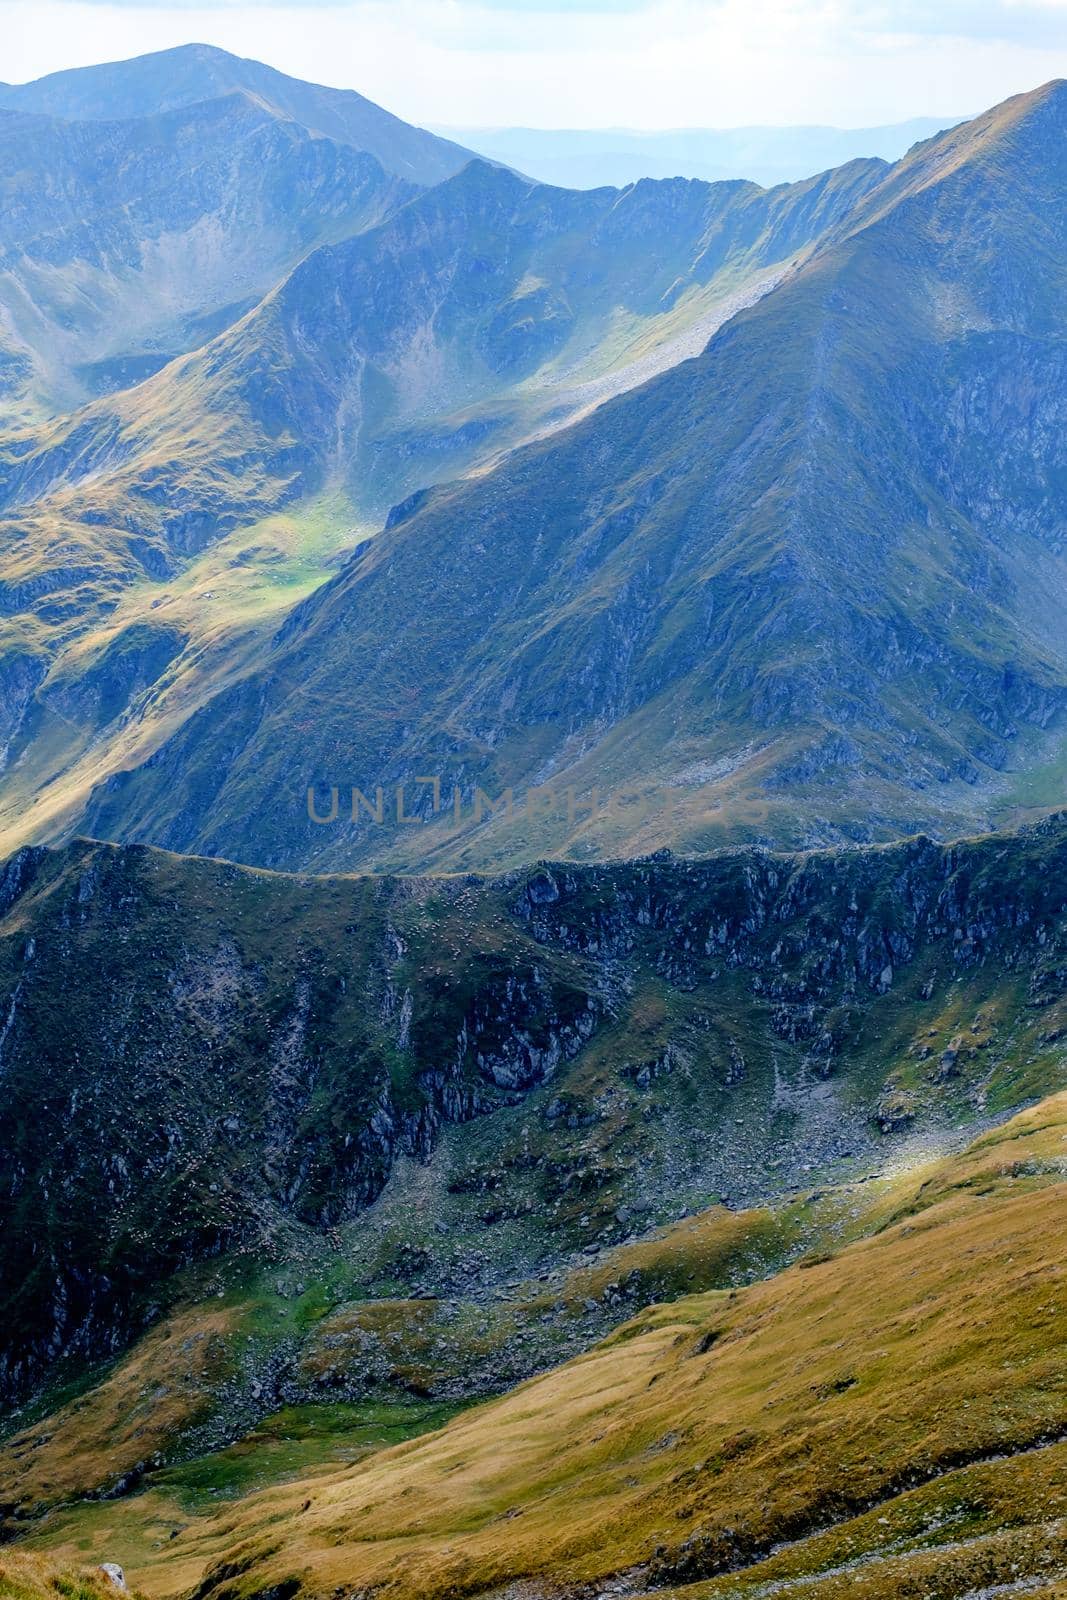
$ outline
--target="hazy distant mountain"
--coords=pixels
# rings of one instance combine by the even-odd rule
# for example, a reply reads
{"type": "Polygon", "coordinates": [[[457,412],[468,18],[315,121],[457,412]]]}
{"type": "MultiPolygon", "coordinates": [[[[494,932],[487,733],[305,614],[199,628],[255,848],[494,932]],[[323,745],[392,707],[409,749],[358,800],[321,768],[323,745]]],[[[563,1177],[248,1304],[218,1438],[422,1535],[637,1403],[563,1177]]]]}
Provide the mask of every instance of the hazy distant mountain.
{"type": "Polygon", "coordinates": [[[767,186],[796,181],[854,159],[873,158],[896,161],[914,145],[961,120],[950,118],[917,118],[897,124],[861,129],[810,126],[672,130],[656,132],[617,129],[565,130],[472,127],[439,129],[482,154],[515,167],[544,182],[582,189],[605,185],[622,186],[644,177],[665,178],[680,176],[712,180],[743,178],[767,186]]]}
{"type": "Polygon", "coordinates": [[[388,172],[420,184],[434,183],[459,170],[470,158],[470,152],[425,130],[415,128],[352,91],[328,88],[299,81],[264,65],[203,44],[192,44],[114,63],[59,72],[27,84],[0,87],[0,107],[72,119],[110,121],[144,117],[241,92],[255,96],[265,106],[308,131],[372,154],[388,172]]]}
{"type": "Polygon", "coordinates": [[[243,91],[155,116],[115,122],[75,122],[33,113],[0,110],[0,337],[8,358],[0,357],[0,415],[68,409],[91,395],[135,384],[178,354],[200,344],[249,309],[309,249],[377,222],[417,192],[416,186],[385,172],[375,157],[305,130],[243,91]]]}
{"type": "Polygon", "coordinates": [[[213,48],[195,45],[106,66],[79,69],[0,91],[0,419],[32,418],[71,409],[92,395],[134,384],[181,352],[194,348],[243,314],[311,248],[373,224],[418,190],[460,171],[470,153],[399,120],[356,94],[303,83],[213,48]]]}
{"type": "Polygon", "coordinates": [[[280,631],[266,666],[207,705],[144,767],[103,787],[85,820],[90,830],[269,864],[381,860],[389,835],[369,824],[318,827],[305,813],[306,785],[373,788],[438,773],[445,789],[545,785],[630,794],[633,804],[575,822],[558,808],[497,818],[459,840],[423,793],[423,825],[402,829],[401,856],[456,865],[558,852],[626,852],[669,842],[700,848],[723,836],[808,840],[954,826],[987,814],[1003,770],[1067,713],[1067,539],[1061,448],[1067,425],[1067,83],[1014,100],[921,148],[888,174],[812,261],[715,335],[706,353],[610,404],[559,437],[516,453],[494,474],[434,493],[367,546],[280,631]]]}

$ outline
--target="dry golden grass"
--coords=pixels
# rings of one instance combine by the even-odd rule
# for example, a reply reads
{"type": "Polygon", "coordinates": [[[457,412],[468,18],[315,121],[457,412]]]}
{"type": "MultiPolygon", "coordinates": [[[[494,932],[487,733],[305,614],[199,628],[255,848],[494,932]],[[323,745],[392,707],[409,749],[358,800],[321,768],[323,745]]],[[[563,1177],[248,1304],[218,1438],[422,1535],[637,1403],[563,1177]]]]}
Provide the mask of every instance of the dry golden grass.
{"type": "MultiPolygon", "coordinates": [[[[796,1267],[743,1291],[708,1293],[647,1311],[590,1353],[427,1436],[326,1476],[255,1495],[174,1542],[184,1570],[221,1560],[204,1591],[237,1596],[292,1581],[316,1596],[366,1587],[394,1600],[479,1594],[520,1578],[564,1583],[595,1579],[647,1562],[658,1546],[657,1584],[709,1577],[718,1564],[754,1562],[779,1541],[795,1541],[915,1493],[953,1483],[954,1476],[988,1455],[1032,1451],[1017,1461],[1042,1465],[1034,1494],[1044,1521],[1066,1514],[1062,1451],[1041,1444],[1067,1427],[1067,1318],[1063,1297],[1067,1188],[977,1195],[963,1189],[820,1264],[796,1267]]],[[[1011,1560],[1038,1574],[1053,1537],[1013,1533],[1011,1560]]],[[[863,1589],[856,1574],[820,1580],[820,1594],[923,1593],[922,1588],[863,1589]]],[[[152,1590],[166,1593],[165,1560],[152,1575],[152,1590]]]]}
{"type": "Polygon", "coordinates": [[[225,1342],[239,1315],[230,1308],[193,1307],[168,1318],[136,1345],[134,1351],[101,1382],[40,1423],[13,1435],[0,1449],[0,1495],[7,1501],[29,1504],[69,1500],[92,1491],[132,1470],[192,1425],[205,1411],[211,1386],[229,1359],[225,1342]]]}
{"type": "Polygon", "coordinates": [[[665,1591],[670,1600],[753,1600],[766,1593],[788,1596],[812,1593],[813,1575],[818,1575],[817,1593],[838,1600],[866,1597],[870,1600],[942,1600],[985,1593],[1021,1581],[1036,1588],[1044,1581],[1060,1582],[1067,1568],[1067,1444],[1061,1443],[1005,1455],[949,1471],[877,1504],[866,1512],[791,1543],[741,1571],[665,1591]]]}
{"type": "MultiPolygon", "coordinates": [[[[827,1245],[788,1270],[745,1289],[696,1294],[643,1312],[588,1354],[456,1419],[438,1433],[251,1495],[211,1517],[185,1514],[159,1491],[70,1513],[50,1536],[58,1557],[120,1560],[152,1597],[187,1595],[204,1577],[219,1600],[294,1581],[314,1596],[369,1587],[386,1600],[475,1595],[523,1578],[548,1590],[650,1564],[657,1590],[696,1600],[813,1591],[832,1600],[969,1595],[1000,1582],[1067,1574],[1062,1520],[1067,1511],[1067,1401],[1067,1308],[1063,1295],[1067,1213],[1067,1094],[1056,1095],[980,1138],[961,1154],[817,1200],[816,1233],[827,1245]],[[744,1569],[712,1577],[722,1563],[744,1569]]],[[[148,1398],[187,1336],[174,1318],[169,1341],[154,1333],[99,1391],[66,1411],[45,1454],[54,1484],[77,1485],[97,1449],[147,1440],[130,1409],[139,1396],[154,1429],[174,1426],[148,1398]]],[[[593,1292],[623,1264],[649,1272],[772,1237],[812,1227],[809,1202],[799,1201],[784,1220],[766,1212],[689,1219],[578,1273],[568,1291],[593,1292]]],[[[50,1541],[46,1520],[33,1543],[50,1541]]]]}
{"type": "Polygon", "coordinates": [[[90,1568],[57,1567],[41,1556],[12,1548],[0,1548],[0,1596],[5,1600],[115,1600],[122,1592],[100,1571],[90,1568]]]}

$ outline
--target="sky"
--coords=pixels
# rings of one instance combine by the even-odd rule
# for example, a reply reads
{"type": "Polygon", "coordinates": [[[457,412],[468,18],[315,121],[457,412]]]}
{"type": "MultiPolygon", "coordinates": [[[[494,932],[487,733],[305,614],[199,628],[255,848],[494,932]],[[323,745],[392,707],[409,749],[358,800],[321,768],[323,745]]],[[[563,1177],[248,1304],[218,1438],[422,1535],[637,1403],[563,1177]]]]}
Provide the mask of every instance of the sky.
{"type": "Polygon", "coordinates": [[[211,43],[314,81],[358,90],[412,122],[443,126],[618,127],[641,129],[811,123],[860,128],[917,116],[964,116],[1067,72],[1067,0],[709,0],[270,0],[178,0],[0,0],[0,80],[17,83],[55,70],[124,57],[191,41],[211,43]]]}

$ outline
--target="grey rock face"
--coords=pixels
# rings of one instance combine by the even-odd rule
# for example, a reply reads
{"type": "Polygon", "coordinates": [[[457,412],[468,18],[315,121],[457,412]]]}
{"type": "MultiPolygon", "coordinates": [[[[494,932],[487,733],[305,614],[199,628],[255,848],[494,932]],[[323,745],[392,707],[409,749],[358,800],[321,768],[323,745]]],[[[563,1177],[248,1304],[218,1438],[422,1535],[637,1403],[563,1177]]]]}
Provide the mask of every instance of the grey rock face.
{"type": "MultiPolygon", "coordinates": [[[[231,1250],[266,1252],[293,1230],[323,1235],[379,1198],[399,1160],[431,1162],[446,1124],[469,1123],[543,1092],[541,1123],[551,1151],[604,1114],[561,1083],[574,1063],[613,1062],[609,1099],[626,1098],[634,1131],[626,1186],[603,1200],[605,1226],[648,1203],[646,1172],[654,1158],[686,1177],[673,1152],[694,1093],[706,1097],[716,1142],[738,1154],[720,1192],[751,1183],[746,1167],[778,1159],[795,1126],[809,1162],[839,1155],[846,1101],[834,1099],[838,1079],[850,1085],[849,1136],[893,1137],[943,1095],[967,1093],[966,1082],[925,1066],[922,1091],[890,1081],[881,1032],[930,995],[959,997],[971,983],[1003,983],[1027,1035],[1056,1034],[1041,1014],[1064,996],[1067,825],[1060,819],[1030,833],[941,848],[924,839],[887,849],[783,857],[745,851],[701,861],[653,860],[598,867],[553,866],[555,897],[531,902],[526,872],[498,879],[290,879],[146,850],[77,843],[62,852],[22,851],[0,873],[0,1120],[0,1295],[12,1310],[0,1350],[0,1388],[18,1394],[60,1357],[95,1358],[114,1352],[152,1315],[173,1273],[231,1250]],[[649,995],[679,1020],[649,1045],[649,995]],[[733,1128],[740,1096],[760,1113],[746,1137],[733,1128]]],[[[558,1166],[552,1153],[531,1176],[547,1228],[562,1193],[595,1196],[622,1175],[604,1160],[558,1166]]],[[[455,1180],[466,1193],[486,1195],[482,1225],[529,1213],[534,1195],[506,1197],[491,1160],[455,1180]]],[[[694,1159],[706,1175],[712,1152],[703,1144],[694,1159]]],[[[987,1080],[998,1053],[983,1045],[987,1080]]]]}

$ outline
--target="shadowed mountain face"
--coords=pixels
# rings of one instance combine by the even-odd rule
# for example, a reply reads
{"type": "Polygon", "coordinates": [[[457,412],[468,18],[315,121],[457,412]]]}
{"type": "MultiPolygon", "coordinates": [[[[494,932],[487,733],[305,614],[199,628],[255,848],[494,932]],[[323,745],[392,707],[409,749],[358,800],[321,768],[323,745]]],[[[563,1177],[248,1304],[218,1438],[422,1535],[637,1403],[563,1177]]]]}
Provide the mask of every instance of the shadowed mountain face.
{"type": "MultiPolygon", "coordinates": [[[[62,1356],[93,1359],[113,1351],[178,1291],[173,1275],[234,1250],[251,1262],[300,1262],[317,1237],[361,1216],[406,1161],[426,1164],[413,1231],[447,1217],[504,1276],[626,1234],[630,1215],[664,1219],[717,1193],[744,1207],[853,1157],[872,1163],[888,1135],[958,1126],[1062,1086],[1067,822],[1061,816],[1023,833],[939,847],[929,841],[792,858],[738,851],[700,862],[649,860],[594,867],[544,867],[495,879],[289,878],[147,850],[77,841],[60,851],[20,851],[0,873],[0,1015],[3,1019],[0,1169],[0,1392],[19,1392],[62,1356]],[[442,1168],[435,1152],[448,1127],[484,1120],[484,1134],[442,1168]]],[[[402,1270],[464,1278],[463,1249],[452,1261],[402,1270]]]]}
{"type": "Polygon", "coordinates": [[[277,634],[267,667],[218,697],[141,769],[105,784],[86,816],[90,829],[279,866],[391,859],[464,865],[552,851],[619,851],[679,841],[698,848],[727,833],[799,840],[953,825],[989,813],[1010,764],[1023,762],[1067,708],[1067,583],[1062,446],[1066,420],[1067,88],[1056,83],[919,148],[866,196],[811,262],[720,331],[703,355],[603,409],[564,435],[519,452],[493,474],[414,503],[277,634]],[[350,793],[437,774],[445,794],[546,785],[631,798],[578,819],[558,802],[454,828],[454,814],[434,815],[426,785],[416,828],[347,822],[350,793]],[[305,809],[308,784],[345,794],[337,824],[319,826],[305,809]]]}
{"type": "Polygon", "coordinates": [[[458,145],[407,124],[353,91],[332,89],[299,81],[253,60],[242,59],[211,46],[194,44],[106,65],[59,72],[27,84],[0,87],[0,107],[80,121],[137,119],[244,92],[282,119],[313,133],[373,155],[388,173],[419,185],[433,184],[459,171],[472,155],[458,145]]]}
{"type": "Polygon", "coordinates": [[[313,134],[240,92],[180,110],[131,121],[83,123],[18,112],[0,112],[4,202],[0,226],[0,328],[7,359],[0,366],[0,405],[11,412],[67,409],[91,395],[134,384],[238,318],[313,246],[374,224],[417,192],[414,185],[387,174],[372,156],[313,134]]]}

